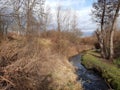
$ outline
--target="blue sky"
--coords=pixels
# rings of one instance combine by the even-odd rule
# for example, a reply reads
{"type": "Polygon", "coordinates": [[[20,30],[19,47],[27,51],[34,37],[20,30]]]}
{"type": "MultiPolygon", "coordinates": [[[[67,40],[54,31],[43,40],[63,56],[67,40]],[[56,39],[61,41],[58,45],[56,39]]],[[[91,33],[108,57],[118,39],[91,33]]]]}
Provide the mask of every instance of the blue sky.
{"type": "Polygon", "coordinates": [[[46,4],[50,6],[53,11],[53,13],[55,9],[59,2],[61,6],[62,4],[63,7],[70,8],[74,11],[76,11],[78,14],[79,22],[79,26],[83,32],[87,33],[91,32],[90,33],[94,31],[94,29],[95,31],[97,26],[92,20],[90,14],[91,14],[92,4],[95,0],[46,0],[46,4]]]}

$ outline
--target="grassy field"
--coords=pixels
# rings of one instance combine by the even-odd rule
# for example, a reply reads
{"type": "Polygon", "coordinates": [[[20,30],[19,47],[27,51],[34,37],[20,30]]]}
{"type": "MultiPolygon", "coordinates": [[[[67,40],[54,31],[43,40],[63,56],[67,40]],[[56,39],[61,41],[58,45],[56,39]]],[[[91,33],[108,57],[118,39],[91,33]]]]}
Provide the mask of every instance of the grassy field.
{"type": "Polygon", "coordinates": [[[102,77],[106,79],[108,83],[109,82],[115,90],[120,90],[120,68],[119,68],[115,65],[109,63],[101,58],[100,59],[100,55],[98,53],[92,52],[89,52],[85,53],[82,57],[82,64],[85,65],[86,68],[91,69],[95,69],[101,73],[102,77]]]}

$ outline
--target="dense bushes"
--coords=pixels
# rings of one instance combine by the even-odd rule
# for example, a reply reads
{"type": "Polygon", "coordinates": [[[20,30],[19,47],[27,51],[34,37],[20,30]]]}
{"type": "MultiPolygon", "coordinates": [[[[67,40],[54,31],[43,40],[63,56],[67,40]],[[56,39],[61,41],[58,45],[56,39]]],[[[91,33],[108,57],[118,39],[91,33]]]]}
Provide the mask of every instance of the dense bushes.
{"type": "Polygon", "coordinates": [[[76,54],[80,51],[85,50],[89,48],[89,46],[83,45],[86,43],[80,44],[81,40],[80,36],[76,36],[76,34],[71,32],[60,32],[56,31],[52,30],[54,31],[47,31],[44,35],[42,32],[40,36],[34,36],[34,35],[26,39],[26,37],[22,35],[20,36],[16,36],[12,35],[14,39],[9,40],[9,39],[6,40],[1,43],[0,50],[0,65],[2,68],[0,71],[1,80],[0,85],[0,89],[7,88],[7,89],[20,90],[25,90],[29,89],[34,90],[82,90],[81,86],[77,81],[76,83],[77,76],[73,73],[75,73],[75,71],[72,65],[68,62],[67,58],[76,54]]]}
{"type": "Polygon", "coordinates": [[[34,38],[33,41],[29,42],[25,42],[27,41],[23,39],[25,38],[19,38],[21,39],[17,39],[10,41],[3,41],[0,47],[0,60],[1,64],[0,77],[0,89],[4,89],[4,88],[12,90],[29,90],[27,89],[34,90],[82,90],[81,86],[77,81],[76,83],[77,76],[74,74],[75,72],[74,68],[72,66],[64,56],[53,52],[54,43],[49,39],[38,38],[34,38]],[[3,62],[2,61],[3,56],[6,59],[4,60],[8,62],[9,63],[3,62]],[[1,65],[4,64],[6,65],[1,65]]]}
{"type": "Polygon", "coordinates": [[[40,36],[43,38],[50,39],[53,44],[52,50],[53,49],[52,51],[56,52],[65,56],[69,57],[70,56],[78,53],[79,49],[80,49],[82,48],[78,48],[76,47],[80,46],[81,35],[79,35],[79,36],[74,33],[75,32],[63,31],[59,32],[55,30],[51,30],[46,32],[46,37],[40,36]],[[72,51],[70,50],[73,49],[72,51]]]}

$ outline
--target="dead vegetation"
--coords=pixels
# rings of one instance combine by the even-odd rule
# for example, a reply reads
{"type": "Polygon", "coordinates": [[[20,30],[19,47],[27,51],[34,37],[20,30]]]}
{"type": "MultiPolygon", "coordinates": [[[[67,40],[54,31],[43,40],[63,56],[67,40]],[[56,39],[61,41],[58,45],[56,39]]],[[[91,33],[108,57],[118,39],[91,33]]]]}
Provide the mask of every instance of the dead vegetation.
{"type": "Polygon", "coordinates": [[[52,46],[52,42],[48,39],[39,39],[34,38],[34,39],[32,42],[26,43],[23,37],[19,39],[17,39],[10,41],[5,41],[1,43],[0,50],[0,68],[1,66],[0,73],[0,89],[3,90],[46,90],[83,90],[78,82],[76,82],[77,77],[75,74],[75,70],[65,57],[59,54],[55,54],[52,50],[54,49],[51,49],[53,45],[52,46]]]}

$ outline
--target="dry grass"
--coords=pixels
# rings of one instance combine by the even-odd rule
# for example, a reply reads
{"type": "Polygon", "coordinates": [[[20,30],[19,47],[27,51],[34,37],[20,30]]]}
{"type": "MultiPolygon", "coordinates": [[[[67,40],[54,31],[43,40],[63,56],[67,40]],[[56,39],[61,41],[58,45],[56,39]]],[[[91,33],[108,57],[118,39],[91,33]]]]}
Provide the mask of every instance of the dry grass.
{"type": "Polygon", "coordinates": [[[54,46],[49,39],[35,39],[31,42],[27,42],[27,44],[22,37],[20,40],[15,40],[3,42],[0,48],[0,65],[2,68],[1,70],[2,74],[0,74],[4,79],[1,78],[0,81],[0,89],[13,90],[55,90],[82,90],[80,83],[76,82],[77,76],[75,75],[75,71],[73,67],[63,55],[53,53],[51,48],[54,46]],[[3,58],[4,56],[4,60],[3,58]]]}

